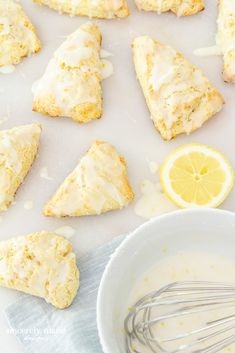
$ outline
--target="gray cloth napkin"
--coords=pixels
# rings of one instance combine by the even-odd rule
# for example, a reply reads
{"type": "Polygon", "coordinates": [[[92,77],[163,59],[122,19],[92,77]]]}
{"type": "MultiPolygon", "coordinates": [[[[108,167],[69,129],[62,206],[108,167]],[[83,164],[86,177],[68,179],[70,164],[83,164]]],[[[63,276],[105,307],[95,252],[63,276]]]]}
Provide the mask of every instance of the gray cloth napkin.
{"type": "Polygon", "coordinates": [[[96,303],[99,284],[106,265],[115,250],[125,237],[123,235],[116,238],[111,242],[99,248],[90,254],[80,258],[78,262],[81,276],[81,281],[80,290],[72,306],[64,310],[59,310],[48,304],[42,299],[26,295],[22,295],[20,299],[8,307],[5,311],[6,316],[10,325],[10,333],[15,334],[23,345],[27,353],[102,353],[96,323],[96,303]]]}

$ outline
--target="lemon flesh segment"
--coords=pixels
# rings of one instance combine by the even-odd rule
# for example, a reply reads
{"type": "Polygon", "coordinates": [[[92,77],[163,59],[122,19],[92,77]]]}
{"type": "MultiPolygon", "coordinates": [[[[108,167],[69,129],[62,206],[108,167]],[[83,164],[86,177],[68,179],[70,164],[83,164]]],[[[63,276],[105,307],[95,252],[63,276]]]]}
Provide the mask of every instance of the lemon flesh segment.
{"type": "Polygon", "coordinates": [[[178,206],[183,208],[190,207],[198,207],[202,206],[207,207],[217,207],[224,201],[233,187],[234,179],[234,174],[233,169],[228,160],[220,152],[205,145],[195,144],[190,144],[177,149],[166,158],[161,168],[161,181],[165,194],[178,206]]]}

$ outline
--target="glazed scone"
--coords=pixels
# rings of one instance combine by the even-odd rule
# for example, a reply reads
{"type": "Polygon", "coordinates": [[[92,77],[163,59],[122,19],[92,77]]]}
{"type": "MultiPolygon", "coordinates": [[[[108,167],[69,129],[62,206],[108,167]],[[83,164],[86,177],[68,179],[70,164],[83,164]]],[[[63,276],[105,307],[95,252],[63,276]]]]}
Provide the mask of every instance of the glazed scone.
{"type": "Polygon", "coordinates": [[[68,240],[51,232],[42,231],[30,234],[29,235],[11,239],[4,242],[0,242],[0,286],[11,288],[36,296],[41,297],[56,307],[62,309],[70,306],[76,296],[79,285],[79,272],[76,263],[76,259],[75,255],[72,251],[72,245],[68,240]]]}
{"type": "Polygon", "coordinates": [[[133,200],[134,195],[128,180],[127,171],[126,173],[127,166],[124,158],[119,155],[113,146],[108,143],[101,141],[96,141],[91,147],[84,157],[80,160],[77,166],[74,170],[65,180],[53,197],[44,208],[44,214],[47,216],[53,216],[57,217],[72,216],[98,215],[112,210],[121,209],[129,204],[133,200]]]}
{"type": "Polygon", "coordinates": [[[0,67],[14,65],[19,63],[23,57],[25,57],[37,52],[40,50],[40,42],[37,37],[35,29],[21,6],[13,0],[0,0],[0,67]]]}
{"type": "Polygon", "coordinates": [[[82,16],[87,16],[91,18],[96,18],[111,19],[116,17],[121,18],[127,17],[129,14],[129,9],[127,5],[126,0],[32,0],[36,3],[46,5],[51,8],[61,13],[67,13],[73,16],[75,15],[82,16]]]}
{"type": "Polygon", "coordinates": [[[201,126],[207,120],[221,110],[224,102],[223,98],[219,92],[211,86],[210,82],[202,72],[188,61],[183,55],[172,48],[146,36],[135,38],[133,44],[134,62],[138,80],[141,86],[154,124],[157,129],[165,140],[169,140],[182,133],[190,133],[201,126]]]}
{"type": "Polygon", "coordinates": [[[58,49],[49,63],[43,77],[33,85],[34,102],[33,100],[33,110],[52,117],[69,117],[79,123],[85,123],[101,117],[102,111],[102,95],[101,80],[102,82],[100,53],[101,39],[101,34],[97,26],[89,22],[81,26],[78,30],[71,34],[63,44],[58,49]]]}
{"type": "Polygon", "coordinates": [[[231,0],[219,0],[219,8],[218,23],[217,44],[221,50],[224,57],[224,70],[223,73],[225,82],[235,82],[235,1],[231,0]]]}
{"type": "Polygon", "coordinates": [[[193,15],[203,10],[205,6],[203,0],[135,0],[136,5],[140,10],[149,11],[154,11],[158,13],[159,14],[166,12],[171,11],[179,16],[188,16],[193,15]]]}
{"type": "Polygon", "coordinates": [[[41,126],[38,124],[21,126],[8,130],[4,130],[0,131],[0,212],[7,210],[13,201],[15,194],[28,172],[36,156],[38,148],[41,131],[41,126]]]}

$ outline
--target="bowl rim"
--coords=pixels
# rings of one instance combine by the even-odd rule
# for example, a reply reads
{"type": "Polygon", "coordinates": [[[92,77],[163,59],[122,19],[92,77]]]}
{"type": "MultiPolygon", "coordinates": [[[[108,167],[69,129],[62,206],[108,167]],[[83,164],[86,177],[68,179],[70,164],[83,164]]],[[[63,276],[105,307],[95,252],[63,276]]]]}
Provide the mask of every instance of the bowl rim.
{"type": "Polygon", "coordinates": [[[166,220],[173,217],[177,217],[183,213],[188,214],[202,214],[200,213],[209,214],[218,214],[235,218],[235,213],[227,210],[204,207],[199,208],[183,209],[164,214],[153,218],[145,222],[139,226],[134,230],[127,234],[126,238],[122,241],[120,245],[115,249],[106,266],[102,276],[98,290],[96,309],[96,320],[98,332],[99,339],[102,349],[104,353],[111,353],[112,351],[111,347],[107,344],[106,339],[106,331],[103,324],[102,313],[102,309],[105,303],[103,301],[104,295],[106,288],[107,283],[106,282],[109,273],[112,267],[119,255],[122,251],[135,237],[138,233],[143,231],[153,224],[166,220]]]}

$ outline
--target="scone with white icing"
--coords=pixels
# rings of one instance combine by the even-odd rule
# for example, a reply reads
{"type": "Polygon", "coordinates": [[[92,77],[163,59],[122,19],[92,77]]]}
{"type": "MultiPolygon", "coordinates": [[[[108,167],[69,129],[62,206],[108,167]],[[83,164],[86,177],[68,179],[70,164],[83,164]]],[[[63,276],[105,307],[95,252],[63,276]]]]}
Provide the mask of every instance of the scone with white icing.
{"type": "Polygon", "coordinates": [[[202,124],[215,114],[220,111],[223,105],[224,101],[221,95],[210,83],[206,76],[196,67],[189,62],[183,55],[172,48],[146,36],[135,38],[133,44],[134,62],[138,80],[141,86],[154,124],[157,129],[165,140],[169,140],[182,133],[188,134],[202,126],[202,124]]]}
{"type": "Polygon", "coordinates": [[[91,147],[84,157],[80,160],[77,166],[74,170],[65,180],[53,197],[44,208],[44,215],[49,216],[61,217],[68,216],[75,216],[96,215],[113,210],[121,209],[129,204],[133,200],[134,195],[128,180],[127,171],[126,173],[127,166],[124,158],[119,155],[114,147],[108,143],[101,141],[96,141],[91,147]]]}
{"type": "Polygon", "coordinates": [[[121,18],[127,17],[129,14],[129,9],[127,5],[126,0],[32,0],[36,3],[46,5],[51,8],[61,13],[67,13],[73,16],[75,15],[92,17],[96,18],[111,19],[116,17],[121,18]]]}
{"type": "Polygon", "coordinates": [[[43,298],[56,307],[62,309],[70,306],[76,296],[79,285],[79,271],[76,264],[76,257],[72,250],[72,245],[68,240],[51,232],[42,231],[30,234],[29,235],[11,239],[4,242],[0,242],[0,286],[2,286],[10,288],[43,298]]]}
{"type": "Polygon", "coordinates": [[[102,113],[102,95],[101,80],[102,82],[100,53],[101,39],[101,34],[98,27],[89,22],[82,26],[68,37],[66,41],[57,49],[49,63],[43,76],[33,86],[34,101],[33,102],[33,110],[52,117],[68,117],[79,123],[86,123],[94,119],[100,118],[102,113]]]}
{"type": "Polygon", "coordinates": [[[203,10],[205,6],[203,0],[135,0],[136,6],[137,4],[138,9],[146,11],[154,11],[158,13],[159,14],[166,12],[171,11],[179,16],[188,16],[193,15],[203,10]]]}
{"type": "Polygon", "coordinates": [[[224,80],[227,82],[235,82],[235,1],[231,0],[219,0],[219,8],[218,23],[217,44],[220,48],[224,57],[224,80]]]}
{"type": "Polygon", "coordinates": [[[32,164],[36,156],[38,148],[41,132],[41,126],[38,124],[32,124],[30,125],[21,126],[8,130],[4,130],[0,131],[0,212],[7,210],[13,201],[16,192],[22,182],[29,171],[32,164]]]}
{"type": "Polygon", "coordinates": [[[0,67],[14,65],[20,62],[22,58],[38,52],[40,49],[40,42],[37,37],[35,29],[21,6],[13,0],[0,0],[0,67]]]}

